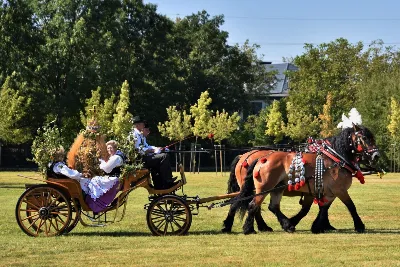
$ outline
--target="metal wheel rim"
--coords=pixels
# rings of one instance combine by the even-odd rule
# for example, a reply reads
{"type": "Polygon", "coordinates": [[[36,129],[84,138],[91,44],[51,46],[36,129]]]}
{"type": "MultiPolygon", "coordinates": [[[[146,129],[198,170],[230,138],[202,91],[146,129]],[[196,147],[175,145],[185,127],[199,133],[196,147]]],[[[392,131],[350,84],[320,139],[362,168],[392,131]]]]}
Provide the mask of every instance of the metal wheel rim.
{"type": "Polygon", "coordinates": [[[183,235],[187,233],[191,225],[192,217],[191,212],[187,204],[181,199],[172,195],[167,197],[162,197],[153,201],[150,206],[147,213],[147,221],[149,228],[153,234],[158,236],[175,235],[183,235]]]}
{"type": "Polygon", "coordinates": [[[53,236],[62,234],[68,226],[71,220],[71,206],[69,201],[62,192],[55,188],[47,186],[37,186],[39,187],[30,188],[22,194],[17,203],[16,210],[16,218],[19,226],[27,235],[34,236],[53,236]]]}

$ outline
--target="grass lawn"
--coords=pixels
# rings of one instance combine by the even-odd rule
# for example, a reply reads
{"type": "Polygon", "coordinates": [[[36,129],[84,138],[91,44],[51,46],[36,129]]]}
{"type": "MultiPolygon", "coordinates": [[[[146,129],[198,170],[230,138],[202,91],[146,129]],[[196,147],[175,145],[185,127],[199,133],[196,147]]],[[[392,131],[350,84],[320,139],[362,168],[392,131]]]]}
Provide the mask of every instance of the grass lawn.
{"type": "MultiPolygon", "coordinates": [[[[242,222],[237,218],[232,234],[221,234],[220,229],[229,207],[218,208],[211,210],[201,209],[199,215],[194,216],[188,236],[155,237],[151,235],[146,223],[146,212],[142,207],[148,202],[146,190],[140,188],[130,194],[126,215],[123,221],[106,227],[89,228],[78,225],[70,234],[52,238],[33,238],[24,234],[17,224],[15,217],[15,206],[18,198],[24,190],[22,185],[33,182],[18,177],[16,172],[0,172],[0,201],[1,205],[0,228],[0,266],[167,266],[348,266],[400,266],[400,174],[388,174],[382,180],[375,176],[367,176],[364,186],[354,179],[350,194],[367,229],[365,234],[354,233],[352,219],[345,206],[337,199],[330,208],[330,221],[338,230],[330,233],[315,235],[309,231],[319,208],[314,204],[310,213],[298,225],[295,233],[290,234],[282,231],[274,215],[268,211],[267,204],[263,204],[263,215],[269,225],[274,229],[274,233],[262,233],[246,236],[241,233],[242,222]]],[[[188,196],[206,197],[225,193],[228,174],[220,175],[213,173],[187,174],[188,183],[184,190],[188,196]]],[[[297,198],[283,198],[282,209],[288,216],[294,215],[300,208],[297,198]]],[[[35,173],[20,173],[29,176],[35,173]]]]}

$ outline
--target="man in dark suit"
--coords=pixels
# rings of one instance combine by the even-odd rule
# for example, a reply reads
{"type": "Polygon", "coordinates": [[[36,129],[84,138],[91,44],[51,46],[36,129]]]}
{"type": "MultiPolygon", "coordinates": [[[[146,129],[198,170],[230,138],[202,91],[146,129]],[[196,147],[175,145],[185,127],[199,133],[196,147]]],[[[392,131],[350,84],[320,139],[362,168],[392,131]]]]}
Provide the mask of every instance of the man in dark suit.
{"type": "Polygon", "coordinates": [[[153,182],[156,189],[165,189],[170,188],[179,182],[174,182],[174,178],[173,178],[168,154],[162,153],[163,149],[159,147],[152,146],[148,144],[146,138],[143,133],[146,125],[144,120],[139,116],[135,116],[133,119],[134,129],[133,127],[132,134],[136,141],[135,146],[141,156],[145,167],[151,170],[153,182]]]}

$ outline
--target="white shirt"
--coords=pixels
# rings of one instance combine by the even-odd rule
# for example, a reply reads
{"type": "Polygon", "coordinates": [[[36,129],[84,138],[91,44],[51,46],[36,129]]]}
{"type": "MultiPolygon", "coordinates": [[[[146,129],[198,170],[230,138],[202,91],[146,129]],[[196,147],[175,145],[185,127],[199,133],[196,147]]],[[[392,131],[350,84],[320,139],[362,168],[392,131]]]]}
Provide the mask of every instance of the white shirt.
{"type": "Polygon", "coordinates": [[[79,180],[83,178],[81,173],[76,170],[71,169],[63,162],[58,162],[53,166],[53,170],[55,173],[64,175],[72,179],[79,180]]]}
{"type": "Polygon", "coordinates": [[[132,132],[133,135],[135,139],[136,143],[135,142],[135,147],[139,153],[139,154],[144,155],[146,151],[150,149],[154,149],[154,151],[160,153],[160,151],[157,147],[147,144],[146,138],[143,135],[138,129],[134,128],[132,132]]]}
{"type": "Polygon", "coordinates": [[[122,166],[123,164],[123,159],[120,157],[122,156],[114,155],[113,156],[112,155],[106,163],[104,160],[100,159],[100,169],[101,169],[107,173],[109,173],[116,167],[122,166]]]}

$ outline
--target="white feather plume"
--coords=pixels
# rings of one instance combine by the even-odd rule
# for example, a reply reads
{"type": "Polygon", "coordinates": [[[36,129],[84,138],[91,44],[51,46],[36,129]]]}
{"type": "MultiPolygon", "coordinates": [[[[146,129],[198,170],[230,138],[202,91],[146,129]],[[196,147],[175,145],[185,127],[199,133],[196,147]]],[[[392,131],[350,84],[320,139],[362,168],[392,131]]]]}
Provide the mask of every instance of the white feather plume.
{"type": "Polygon", "coordinates": [[[342,114],[342,122],[340,122],[337,126],[337,128],[343,128],[341,129],[349,128],[353,127],[353,123],[356,125],[361,125],[362,123],[361,115],[360,114],[356,109],[357,108],[352,108],[349,113],[349,117],[348,117],[344,114],[342,114]]]}

